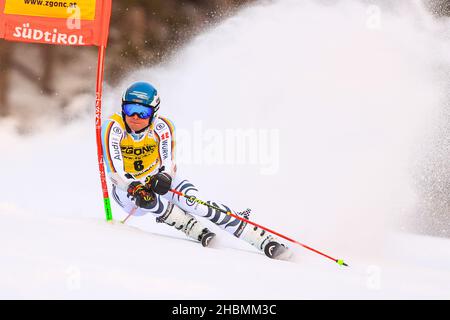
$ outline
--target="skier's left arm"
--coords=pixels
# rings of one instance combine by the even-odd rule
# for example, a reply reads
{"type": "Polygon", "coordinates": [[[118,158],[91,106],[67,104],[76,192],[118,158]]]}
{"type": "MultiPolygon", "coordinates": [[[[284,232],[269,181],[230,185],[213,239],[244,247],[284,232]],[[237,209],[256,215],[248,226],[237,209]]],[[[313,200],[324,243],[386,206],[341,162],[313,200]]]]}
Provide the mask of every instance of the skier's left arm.
{"type": "Polygon", "coordinates": [[[160,168],[160,172],[152,176],[146,177],[146,185],[153,191],[158,194],[163,194],[167,193],[171,186],[172,179],[174,178],[176,173],[175,152],[176,143],[175,136],[175,129],[173,123],[168,119],[160,116],[155,124],[154,130],[159,140],[159,154],[161,163],[160,168]]]}
{"type": "Polygon", "coordinates": [[[164,169],[160,172],[163,172],[167,173],[173,178],[176,173],[175,149],[176,147],[175,128],[172,122],[168,119],[164,117],[159,117],[154,129],[157,136],[159,140],[159,152],[161,164],[160,167],[164,169]]]}

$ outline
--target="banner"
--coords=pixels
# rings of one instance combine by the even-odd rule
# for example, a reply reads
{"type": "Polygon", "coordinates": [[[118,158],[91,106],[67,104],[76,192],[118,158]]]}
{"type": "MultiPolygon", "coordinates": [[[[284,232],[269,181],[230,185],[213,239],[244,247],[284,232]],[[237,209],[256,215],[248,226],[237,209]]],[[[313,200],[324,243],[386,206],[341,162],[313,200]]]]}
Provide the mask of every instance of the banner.
{"type": "Polygon", "coordinates": [[[65,45],[88,46],[93,45],[106,47],[109,29],[109,25],[111,10],[111,0],[0,0],[0,37],[10,41],[43,43],[59,45],[65,45]]]}

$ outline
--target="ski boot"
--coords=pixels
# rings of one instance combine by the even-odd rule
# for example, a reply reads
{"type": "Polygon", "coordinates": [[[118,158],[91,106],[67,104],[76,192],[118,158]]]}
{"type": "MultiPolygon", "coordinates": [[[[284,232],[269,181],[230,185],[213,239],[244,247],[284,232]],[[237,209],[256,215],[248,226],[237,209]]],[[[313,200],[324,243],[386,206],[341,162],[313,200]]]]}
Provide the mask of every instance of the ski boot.
{"type": "Polygon", "coordinates": [[[200,222],[196,220],[193,216],[185,212],[178,207],[170,203],[167,211],[162,216],[157,218],[156,221],[159,223],[165,223],[183,232],[190,238],[200,242],[203,247],[207,247],[211,245],[216,235],[207,228],[202,226],[200,222]]]}
{"type": "Polygon", "coordinates": [[[291,258],[292,254],[288,247],[284,244],[277,238],[268,232],[258,227],[248,224],[247,224],[239,238],[247,242],[261,251],[268,257],[272,259],[283,260],[288,260],[291,258]]]}

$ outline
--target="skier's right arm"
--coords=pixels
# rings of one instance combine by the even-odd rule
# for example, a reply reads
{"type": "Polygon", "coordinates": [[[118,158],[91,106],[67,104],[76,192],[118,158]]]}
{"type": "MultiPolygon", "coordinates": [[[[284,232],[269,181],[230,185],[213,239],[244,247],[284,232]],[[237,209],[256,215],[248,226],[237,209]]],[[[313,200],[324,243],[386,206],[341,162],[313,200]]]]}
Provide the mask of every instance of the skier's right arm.
{"type": "Polygon", "coordinates": [[[124,130],[119,123],[113,120],[106,120],[102,126],[102,140],[104,159],[108,176],[115,185],[126,192],[131,182],[135,181],[133,177],[124,171],[123,155],[121,150],[120,143],[124,136],[124,130]]]}

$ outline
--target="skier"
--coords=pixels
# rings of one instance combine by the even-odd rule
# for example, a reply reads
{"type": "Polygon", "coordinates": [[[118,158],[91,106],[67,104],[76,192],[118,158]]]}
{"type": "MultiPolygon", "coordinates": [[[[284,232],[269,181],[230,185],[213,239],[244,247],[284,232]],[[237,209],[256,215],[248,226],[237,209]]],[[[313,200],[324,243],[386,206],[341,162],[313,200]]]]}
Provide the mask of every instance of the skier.
{"type": "MultiPolygon", "coordinates": [[[[198,241],[206,247],[214,240],[215,234],[201,224],[193,215],[207,218],[224,230],[249,243],[266,254],[270,258],[284,259],[290,257],[290,250],[275,237],[266,231],[226,214],[170,192],[172,188],[190,197],[202,199],[199,195],[198,189],[189,181],[177,175],[177,169],[175,161],[175,133],[174,126],[170,120],[157,114],[159,109],[160,99],[156,89],[150,84],[146,82],[137,82],[132,84],[127,88],[122,97],[122,112],[114,114],[105,121],[102,127],[102,139],[104,155],[108,176],[112,183],[112,196],[128,215],[139,216],[149,213],[153,214],[158,222],[165,223],[182,231],[189,237],[198,241]]],[[[244,218],[248,219],[249,211],[239,212],[232,211],[225,205],[209,201],[208,203],[244,218]]]]}

